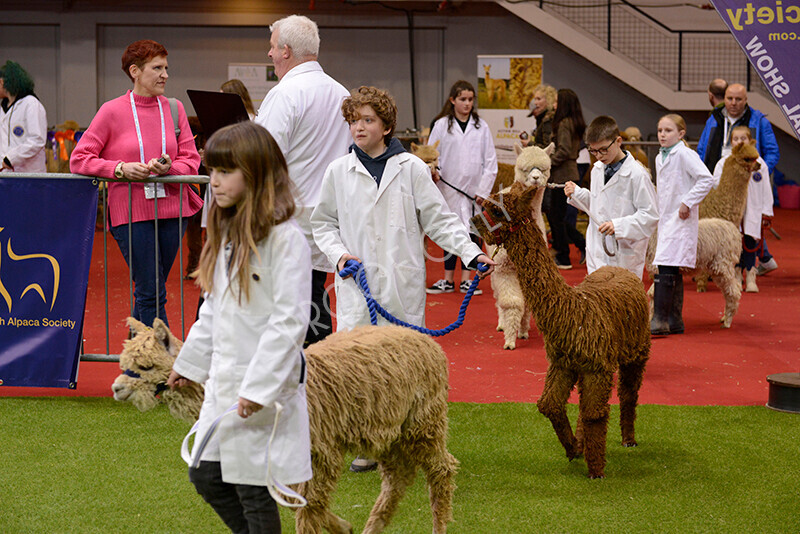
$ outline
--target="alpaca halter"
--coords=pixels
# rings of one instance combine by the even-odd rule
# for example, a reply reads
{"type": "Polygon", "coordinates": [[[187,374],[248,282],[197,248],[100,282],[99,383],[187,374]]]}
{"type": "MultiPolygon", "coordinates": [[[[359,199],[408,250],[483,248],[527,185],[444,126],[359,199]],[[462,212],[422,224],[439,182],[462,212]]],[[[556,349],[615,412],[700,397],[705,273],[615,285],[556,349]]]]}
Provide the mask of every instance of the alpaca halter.
{"type": "MultiPolygon", "coordinates": [[[[496,245],[502,245],[503,241],[500,240],[499,232],[502,228],[502,223],[496,223],[492,218],[488,211],[489,210],[483,210],[482,215],[488,224],[487,228],[492,235],[494,236],[496,245]],[[496,228],[493,230],[490,228],[496,228]]],[[[508,228],[508,232],[513,233],[517,232],[521,228],[526,225],[532,220],[528,217],[512,225],[508,228]]]]}
{"type": "MultiPolygon", "coordinates": [[[[169,389],[165,381],[160,383],[156,384],[156,388],[154,396],[158,396],[163,392],[169,389]]],[[[124,369],[123,375],[131,377],[136,379],[140,379],[141,375],[129,369],[124,369]]]]}

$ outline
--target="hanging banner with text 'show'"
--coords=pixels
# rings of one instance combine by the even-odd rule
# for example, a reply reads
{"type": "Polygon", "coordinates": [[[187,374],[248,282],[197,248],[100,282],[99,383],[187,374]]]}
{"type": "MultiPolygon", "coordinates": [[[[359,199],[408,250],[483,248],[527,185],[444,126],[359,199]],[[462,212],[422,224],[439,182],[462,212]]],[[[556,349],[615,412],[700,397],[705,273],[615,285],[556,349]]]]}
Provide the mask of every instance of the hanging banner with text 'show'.
{"type": "Polygon", "coordinates": [[[0,385],[8,386],[76,388],[82,328],[97,209],[98,187],[89,179],[46,179],[0,178],[0,385]]]}
{"type": "Polygon", "coordinates": [[[794,130],[796,136],[800,139],[800,62],[797,55],[800,50],[800,3],[796,0],[712,0],[713,4],[769,90],[794,130]]]}

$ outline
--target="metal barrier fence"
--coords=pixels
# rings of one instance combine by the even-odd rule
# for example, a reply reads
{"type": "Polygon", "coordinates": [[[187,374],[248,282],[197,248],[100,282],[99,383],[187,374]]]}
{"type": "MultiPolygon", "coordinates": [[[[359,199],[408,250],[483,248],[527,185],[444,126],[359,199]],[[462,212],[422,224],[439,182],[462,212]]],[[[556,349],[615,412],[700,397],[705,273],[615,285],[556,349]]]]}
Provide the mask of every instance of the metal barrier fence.
{"type": "MultiPolygon", "coordinates": [[[[83,175],[59,173],[2,173],[2,178],[35,179],[93,179],[96,183],[109,182],[119,183],[128,182],[128,206],[130,214],[132,201],[130,183],[158,183],[179,184],[179,198],[182,198],[184,184],[205,184],[209,183],[209,177],[204,175],[162,176],[153,176],[146,180],[122,180],[94,177],[88,177],[83,175]]],[[[81,354],[81,361],[90,361],[113,362],[119,361],[119,356],[110,352],[109,297],[108,262],[108,226],[107,199],[108,187],[102,187],[99,201],[102,207],[103,225],[103,269],[105,302],[104,307],[105,331],[106,335],[106,354],[81,354]]],[[[178,255],[179,261],[179,272],[183,273],[183,204],[181,201],[179,210],[178,225],[180,235],[178,255]]],[[[155,224],[155,256],[154,261],[158,264],[158,196],[154,200],[155,224]]],[[[181,338],[184,338],[185,327],[183,283],[180,288],[181,326],[181,338]]],[[[132,316],[134,307],[132,269],[129,264],[128,272],[129,276],[129,303],[132,316]]],[[[129,216],[128,229],[129,259],[130,254],[132,226],[129,216]]],[[[156,269],[156,287],[158,287],[158,269],[156,269]]],[[[158,317],[158,288],[157,296],[156,313],[158,317]]]]}
{"type": "Polygon", "coordinates": [[[593,3],[582,0],[560,0],[556,2],[545,0],[538,0],[539,8],[557,16],[586,32],[608,50],[626,57],[658,78],[675,91],[706,91],[712,78],[720,78],[745,85],[748,91],[755,91],[771,99],[771,94],[752,67],[733,36],[727,31],[673,30],[626,0],[601,0],[593,3]]]}

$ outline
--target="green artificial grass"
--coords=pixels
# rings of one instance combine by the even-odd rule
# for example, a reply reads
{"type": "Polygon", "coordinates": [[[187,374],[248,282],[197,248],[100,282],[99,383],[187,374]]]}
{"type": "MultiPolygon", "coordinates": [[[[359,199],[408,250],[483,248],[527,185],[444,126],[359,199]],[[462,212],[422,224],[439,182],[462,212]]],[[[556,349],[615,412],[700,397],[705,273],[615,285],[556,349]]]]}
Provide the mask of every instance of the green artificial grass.
{"type": "MultiPolygon", "coordinates": [[[[618,409],[614,405],[609,429],[606,480],[588,480],[583,459],[568,462],[548,421],[530,404],[456,404],[451,404],[449,449],[461,462],[450,533],[629,532],[800,532],[798,501],[800,490],[800,415],[775,412],[762,407],[681,407],[641,405],[637,427],[639,447],[626,449],[619,444],[618,409]]],[[[147,413],[106,398],[0,398],[0,533],[221,533],[227,530],[190,484],[178,449],[190,425],[174,420],[163,406],[147,413]]],[[[348,472],[342,475],[334,501],[334,510],[361,531],[380,487],[376,472],[356,475],[348,472]]],[[[404,498],[387,533],[423,533],[431,531],[431,519],[422,475],[404,498]]],[[[294,532],[292,512],[282,510],[284,532],[294,532]]],[[[576,406],[570,406],[571,420],[575,420],[576,406]]]]}

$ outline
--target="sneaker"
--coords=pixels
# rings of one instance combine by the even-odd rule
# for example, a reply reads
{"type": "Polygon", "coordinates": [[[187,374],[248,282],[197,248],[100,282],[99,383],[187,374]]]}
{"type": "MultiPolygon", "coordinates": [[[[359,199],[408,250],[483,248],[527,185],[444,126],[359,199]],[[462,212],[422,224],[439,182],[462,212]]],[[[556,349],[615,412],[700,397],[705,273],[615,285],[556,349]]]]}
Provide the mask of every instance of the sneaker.
{"type": "Polygon", "coordinates": [[[756,268],[756,275],[760,276],[764,275],[778,268],[778,266],[774,258],[772,258],[765,263],[760,263],[756,268]]]}
{"type": "Polygon", "coordinates": [[[377,469],[378,462],[374,460],[358,456],[353,461],[350,466],[349,471],[357,473],[371,471],[377,469]]]}
{"type": "Polygon", "coordinates": [[[579,264],[581,265],[585,265],[586,261],[586,251],[582,249],[579,264]]]}
{"type": "MultiPolygon", "coordinates": [[[[463,293],[467,293],[469,289],[471,286],[471,281],[462,281],[460,284],[460,292],[463,293]]],[[[473,296],[480,295],[484,292],[480,288],[476,288],[473,293],[473,296]]]]}
{"type": "Polygon", "coordinates": [[[454,292],[455,288],[454,283],[441,279],[426,289],[426,294],[435,294],[450,293],[454,292]]]}
{"type": "Polygon", "coordinates": [[[571,264],[561,264],[557,262],[556,261],[556,265],[558,269],[565,270],[569,270],[573,268],[571,264]]]}

